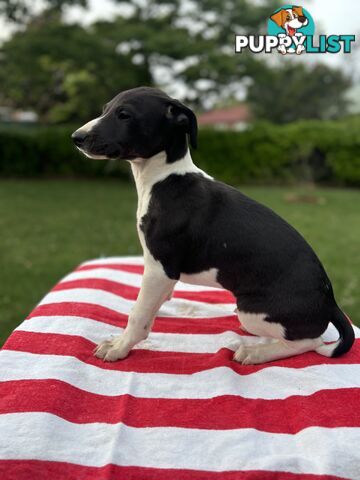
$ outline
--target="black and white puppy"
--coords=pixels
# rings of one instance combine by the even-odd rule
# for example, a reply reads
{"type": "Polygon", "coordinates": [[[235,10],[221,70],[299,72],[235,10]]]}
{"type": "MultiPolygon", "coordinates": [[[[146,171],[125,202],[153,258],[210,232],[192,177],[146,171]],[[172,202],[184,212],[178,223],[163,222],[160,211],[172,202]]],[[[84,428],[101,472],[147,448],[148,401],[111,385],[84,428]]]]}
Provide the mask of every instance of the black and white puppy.
{"type": "Polygon", "coordinates": [[[181,103],[157,89],[142,87],[122,92],[106,105],[101,116],[81,127],[72,136],[76,146],[90,158],[101,159],[118,159],[130,161],[138,193],[137,228],[144,255],[145,268],[139,295],[129,317],[127,326],[122,335],[111,340],[100,343],[95,352],[96,356],[107,361],[113,361],[125,358],[136,344],[147,337],[159,308],[170,296],[177,281],[226,288],[236,297],[239,319],[243,328],[252,334],[273,338],[270,342],[259,345],[241,345],[234,354],[234,359],[245,364],[257,364],[287,357],[313,350],[328,357],[341,355],[350,349],[354,340],[353,327],[336,304],[331,284],[319,260],[311,248],[297,231],[270,209],[247,197],[234,188],[215,180],[193,164],[188,147],[188,136],[192,147],[196,147],[197,135],[197,122],[194,113],[181,103]],[[324,344],[321,336],[331,321],[339,332],[339,340],[331,344],[324,344]]]}

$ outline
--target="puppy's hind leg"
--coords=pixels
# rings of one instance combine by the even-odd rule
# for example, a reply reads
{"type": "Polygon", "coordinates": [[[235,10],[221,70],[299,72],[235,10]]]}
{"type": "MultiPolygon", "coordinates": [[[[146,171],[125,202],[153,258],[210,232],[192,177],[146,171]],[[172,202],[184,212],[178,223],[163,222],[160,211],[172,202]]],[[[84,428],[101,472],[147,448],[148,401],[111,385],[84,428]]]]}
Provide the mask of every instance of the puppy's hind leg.
{"type": "Polygon", "coordinates": [[[241,345],[235,353],[233,359],[245,365],[248,364],[259,364],[290,357],[310,351],[316,350],[319,346],[323,344],[321,337],[313,339],[307,339],[291,341],[285,340],[276,340],[272,343],[265,344],[241,345]]]}
{"type": "Polygon", "coordinates": [[[237,309],[239,308],[235,308],[234,313],[236,313],[238,317],[239,322],[240,326],[239,324],[240,329],[247,333],[249,333],[243,324],[241,320],[241,314],[239,310],[237,309]]]}
{"type": "Polygon", "coordinates": [[[129,315],[128,323],[122,335],[100,343],[95,350],[95,356],[106,361],[114,361],[125,358],[136,344],[147,338],[152,326],[155,316],[163,302],[167,300],[171,294],[175,285],[176,281],[167,277],[161,266],[158,262],[152,261],[146,264],[139,294],[135,304],[129,315]]]}
{"type": "Polygon", "coordinates": [[[252,313],[240,311],[236,307],[235,312],[238,316],[239,323],[242,330],[253,335],[258,336],[277,338],[283,338],[284,334],[284,328],[278,323],[271,323],[264,320],[267,315],[262,313],[252,313]]]}
{"type": "Polygon", "coordinates": [[[310,351],[315,350],[323,344],[321,337],[310,339],[295,340],[291,341],[286,339],[285,328],[279,323],[266,321],[267,314],[257,314],[253,313],[239,312],[239,316],[242,324],[249,333],[266,338],[270,341],[265,344],[255,340],[253,344],[241,344],[234,354],[234,360],[244,364],[259,364],[293,356],[310,351]]]}

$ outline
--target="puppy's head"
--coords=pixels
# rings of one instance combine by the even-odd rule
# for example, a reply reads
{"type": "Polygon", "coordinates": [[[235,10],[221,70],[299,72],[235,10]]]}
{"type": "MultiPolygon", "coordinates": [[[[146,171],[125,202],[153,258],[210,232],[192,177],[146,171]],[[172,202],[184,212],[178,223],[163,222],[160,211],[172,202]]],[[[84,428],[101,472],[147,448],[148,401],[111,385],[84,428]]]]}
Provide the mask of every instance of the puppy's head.
{"type": "Polygon", "coordinates": [[[160,90],[148,87],[141,87],[122,92],[105,105],[101,116],[89,122],[74,132],[72,137],[77,148],[91,158],[98,159],[117,159],[132,160],[136,158],[148,158],[162,151],[166,152],[168,162],[172,162],[184,156],[188,147],[187,136],[189,136],[191,145],[196,149],[197,133],[197,123],[195,114],[187,107],[177,100],[170,97],[160,90]]]}

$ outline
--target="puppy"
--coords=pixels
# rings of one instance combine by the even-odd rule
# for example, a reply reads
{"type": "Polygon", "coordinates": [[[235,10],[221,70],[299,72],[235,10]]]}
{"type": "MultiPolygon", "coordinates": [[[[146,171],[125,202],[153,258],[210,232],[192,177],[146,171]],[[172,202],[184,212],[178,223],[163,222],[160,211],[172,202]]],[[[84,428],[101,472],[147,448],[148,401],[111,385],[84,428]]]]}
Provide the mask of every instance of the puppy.
{"type": "Polygon", "coordinates": [[[137,228],[144,255],[144,273],[138,298],[129,316],[127,326],[122,335],[99,344],[95,352],[96,356],[109,362],[125,358],[136,344],[148,336],[155,317],[162,303],[169,298],[177,281],[228,289],[236,298],[238,315],[243,328],[252,334],[273,338],[269,343],[258,345],[240,345],[234,356],[235,360],[244,364],[257,364],[287,357],[313,350],[325,356],[337,356],[349,351],[354,341],[354,329],[336,304],[331,284],[319,260],[311,248],[298,232],[271,210],[244,195],[234,188],[215,180],[193,164],[187,141],[195,148],[197,141],[197,122],[194,113],[186,106],[157,89],[142,87],[122,92],[106,105],[101,116],[91,121],[73,133],[72,137],[77,147],[90,158],[126,160],[130,162],[138,193],[137,228]],[[321,336],[331,321],[339,332],[339,341],[324,345],[321,336]]]}
{"type": "MultiPolygon", "coordinates": [[[[292,8],[282,9],[277,12],[270,17],[278,26],[284,29],[285,33],[278,35],[282,37],[289,36],[291,37],[296,36],[302,36],[302,34],[297,32],[297,30],[307,25],[308,24],[308,20],[304,14],[302,7],[294,6],[292,8]]],[[[304,45],[298,45],[296,48],[296,54],[301,54],[305,49],[304,45]]],[[[287,52],[285,45],[280,45],[278,49],[282,54],[286,54],[287,52]]],[[[288,51],[292,54],[295,50],[292,46],[288,51]]]]}

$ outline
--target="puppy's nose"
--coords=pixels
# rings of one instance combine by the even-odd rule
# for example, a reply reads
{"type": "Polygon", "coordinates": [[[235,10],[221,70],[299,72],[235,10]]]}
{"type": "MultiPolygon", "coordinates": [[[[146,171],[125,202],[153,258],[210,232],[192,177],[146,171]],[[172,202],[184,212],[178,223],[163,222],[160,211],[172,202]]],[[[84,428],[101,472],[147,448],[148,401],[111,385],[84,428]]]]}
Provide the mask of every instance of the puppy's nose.
{"type": "Polygon", "coordinates": [[[81,147],[83,144],[87,136],[87,132],[81,131],[82,130],[77,130],[71,136],[76,146],[81,147]]]}
{"type": "Polygon", "coordinates": [[[305,23],[306,21],[306,17],[304,16],[299,16],[298,19],[301,23],[305,23]]]}

